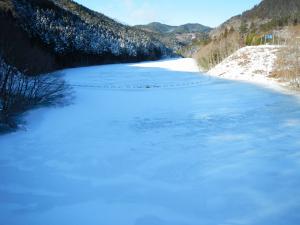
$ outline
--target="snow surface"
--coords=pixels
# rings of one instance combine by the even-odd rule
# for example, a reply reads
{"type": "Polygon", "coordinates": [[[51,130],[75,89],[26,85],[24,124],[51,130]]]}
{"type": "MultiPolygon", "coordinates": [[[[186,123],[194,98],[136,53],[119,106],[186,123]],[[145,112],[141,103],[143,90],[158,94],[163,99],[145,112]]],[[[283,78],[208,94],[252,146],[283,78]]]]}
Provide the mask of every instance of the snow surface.
{"type": "Polygon", "coordinates": [[[240,49],[227,58],[222,62],[208,72],[208,75],[210,75],[232,80],[237,80],[249,82],[257,84],[273,89],[281,91],[290,92],[286,89],[287,84],[281,83],[277,80],[270,77],[275,65],[276,55],[280,47],[276,45],[262,45],[258,46],[248,46],[240,49]]]}
{"type": "Polygon", "coordinates": [[[28,113],[26,129],[0,137],[0,225],[209,225],[300,225],[300,103],[298,98],[246,83],[223,80],[199,74],[193,59],[178,59],[169,61],[134,64],[100,66],[65,70],[65,77],[74,86],[75,96],[73,104],[65,107],[39,109],[28,113]]]}

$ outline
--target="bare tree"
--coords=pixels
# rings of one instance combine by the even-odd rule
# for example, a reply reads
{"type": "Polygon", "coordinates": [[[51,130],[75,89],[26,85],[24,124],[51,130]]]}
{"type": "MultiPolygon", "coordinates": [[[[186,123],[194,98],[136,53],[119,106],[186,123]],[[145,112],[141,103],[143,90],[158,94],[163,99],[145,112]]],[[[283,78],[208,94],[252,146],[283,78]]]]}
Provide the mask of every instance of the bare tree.
{"type": "Polygon", "coordinates": [[[276,67],[273,73],[273,76],[285,82],[289,82],[290,86],[297,88],[300,88],[300,26],[293,26],[295,27],[290,27],[288,31],[288,37],[286,43],[280,50],[277,57],[276,67]]]}
{"type": "Polygon", "coordinates": [[[210,69],[221,62],[227,57],[240,48],[239,41],[240,37],[239,33],[238,33],[233,30],[228,31],[228,30],[219,38],[213,39],[210,43],[202,47],[201,47],[196,56],[196,58],[199,64],[203,69],[208,70],[210,69]]]}
{"type": "Polygon", "coordinates": [[[63,79],[58,76],[50,75],[28,76],[22,73],[15,68],[11,66],[6,64],[4,60],[0,56],[0,123],[7,123],[7,121],[10,121],[10,118],[31,108],[42,105],[62,104],[66,96],[70,94],[70,88],[63,79]]]}

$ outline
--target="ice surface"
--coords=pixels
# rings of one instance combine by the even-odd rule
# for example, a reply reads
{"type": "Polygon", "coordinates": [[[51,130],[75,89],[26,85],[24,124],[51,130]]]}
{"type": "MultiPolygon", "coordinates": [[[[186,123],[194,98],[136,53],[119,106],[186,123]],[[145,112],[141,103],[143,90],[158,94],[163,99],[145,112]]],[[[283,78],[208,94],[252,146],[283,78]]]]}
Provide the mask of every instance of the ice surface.
{"type": "Polygon", "coordinates": [[[35,110],[26,115],[27,129],[0,137],[0,225],[212,225],[300,225],[300,103],[296,97],[281,94],[257,86],[205,76],[198,73],[194,61],[190,59],[178,59],[169,61],[134,64],[100,66],[65,70],[65,77],[74,86],[75,98],[71,106],[35,110]]]}

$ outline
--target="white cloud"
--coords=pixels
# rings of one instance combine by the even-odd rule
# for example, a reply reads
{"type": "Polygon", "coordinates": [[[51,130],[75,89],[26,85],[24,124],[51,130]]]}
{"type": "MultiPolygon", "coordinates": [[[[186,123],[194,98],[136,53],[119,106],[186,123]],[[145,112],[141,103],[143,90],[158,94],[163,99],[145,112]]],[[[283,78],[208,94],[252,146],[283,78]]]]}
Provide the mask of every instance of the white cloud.
{"type": "Polygon", "coordinates": [[[300,120],[298,119],[287,119],[284,123],[284,127],[299,127],[300,125],[300,120]]]}
{"type": "Polygon", "coordinates": [[[157,17],[155,10],[152,8],[147,4],[143,4],[141,7],[137,8],[134,9],[131,15],[132,19],[137,20],[145,20],[154,21],[157,17]]]}
{"type": "Polygon", "coordinates": [[[133,0],[121,0],[122,4],[127,8],[129,9],[133,8],[134,4],[133,5],[133,0]]]}
{"type": "Polygon", "coordinates": [[[156,10],[153,8],[149,2],[145,1],[141,4],[133,0],[121,0],[121,2],[124,8],[124,11],[127,11],[128,18],[131,23],[137,23],[137,20],[140,24],[142,21],[142,23],[146,21],[151,21],[151,22],[156,20],[157,16],[156,10]]]}

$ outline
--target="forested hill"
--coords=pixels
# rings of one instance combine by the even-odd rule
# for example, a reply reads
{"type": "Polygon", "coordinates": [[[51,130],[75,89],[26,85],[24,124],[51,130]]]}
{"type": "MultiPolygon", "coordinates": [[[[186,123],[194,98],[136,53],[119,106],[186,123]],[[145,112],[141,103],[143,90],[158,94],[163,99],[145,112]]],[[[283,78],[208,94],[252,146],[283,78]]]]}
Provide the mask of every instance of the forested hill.
{"type": "Polygon", "coordinates": [[[22,70],[26,70],[32,73],[37,73],[46,72],[66,67],[108,63],[158,59],[164,56],[169,56],[173,54],[171,49],[167,48],[164,44],[155,38],[151,33],[121,24],[109,18],[104,15],[90,10],[70,0],[0,0],[0,49],[7,61],[22,70]]]}
{"type": "Polygon", "coordinates": [[[283,19],[287,19],[285,20],[294,19],[299,19],[300,15],[299,11],[300,7],[300,1],[298,0],[263,0],[260,4],[256,6],[252,9],[243,13],[242,16],[245,19],[278,19],[276,20],[283,19]]]}
{"type": "Polygon", "coordinates": [[[172,26],[164,24],[158,22],[154,22],[146,25],[139,25],[135,26],[135,27],[148,32],[153,32],[151,33],[164,44],[178,52],[182,53],[182,50],[188,48],[195,42],[202,40],[207,40],[209,33],[212,29],[212,28],[196,23],[190,23],[178,26],[172,26]]]}
{"type": "Polygon", "coordinates": [[[210,36],[208,41],[200,46],[198,51],[194,56],[203,69],[207,70],[222,62],[227,57],[240,48],[246,46],[266,44],[282,44],[287,42],[287,40],[292,38],[293,29],[297,29],[300,23],[300,0],[262,0],[259,4],[239,15],[233,17],[225,22],[215,29],[210,32],[210,36]]]}
{"type": "Polygon", "coordinates": [[[158,22],[154,22],[146,25],[137,25],[136,27],[144,30],[162,34],[173,34],[192,33],[206,33],[212,30],[212,28],[199,24],[196,23],[192,24],[191,23],[178,26],[172,26],[164,24],[158,22]]]}
{"type": "Polygon", "coordinates": [[[300,23],[300,0],[262,0],[260,4],[256,5],[255,7],[250,10],[246,11],[240,15],[233,17],[211,32],[212,36],[218,37],[219,35],[224,33],[226,29],[228,30],[233,29],[241,32],[245,34],[248,33],[261,33],[268,32],[272,31],[276,29],[280,29],[285,26],[296,24],[300,23]]]}

